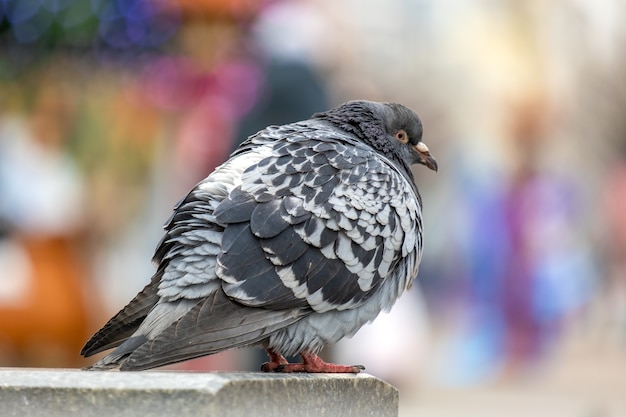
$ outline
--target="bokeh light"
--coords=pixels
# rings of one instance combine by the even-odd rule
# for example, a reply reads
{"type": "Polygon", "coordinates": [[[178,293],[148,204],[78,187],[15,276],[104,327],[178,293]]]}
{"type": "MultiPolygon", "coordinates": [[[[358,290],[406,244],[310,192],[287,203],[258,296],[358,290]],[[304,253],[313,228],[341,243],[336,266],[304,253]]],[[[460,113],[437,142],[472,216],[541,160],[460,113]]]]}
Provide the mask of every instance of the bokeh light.
{"type": "Polygon", "coordinates": [[[131,0],[127,1],[109,0],[2,0],[2,29],[0,33],[4,38],[4,42],[14,41],[21,45],[37,45],[60,48],[83,48],[88,49],[97,45],[120,49],[157,48],[166,43],[177,31],[181,22],[181,13],[175,2],[148,0],[131,0]]]}

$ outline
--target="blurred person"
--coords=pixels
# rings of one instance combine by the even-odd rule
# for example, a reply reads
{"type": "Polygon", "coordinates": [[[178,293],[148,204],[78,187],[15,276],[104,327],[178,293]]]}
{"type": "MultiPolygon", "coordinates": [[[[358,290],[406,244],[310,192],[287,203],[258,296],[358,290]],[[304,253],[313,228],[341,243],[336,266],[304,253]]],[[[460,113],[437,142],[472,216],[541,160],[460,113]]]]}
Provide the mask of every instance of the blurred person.
{"type": "Polygon", "coordinates": [[[288,3],[276,3],[263,10],[255,20],[250,34],[255,57],[261,71],[259,79],[260,84],[257,98],[254,105],[239,122],[236,137],[235,147],[251,135],[269,125],[279,125],[306,119],[315,113],[326,110],[330,105],[324,81],[318,74],[319,58],[316,50],[319,46],[322,32],[325,27],[323,18],[317,10],[306,2],[290,2],[288,3]]]}
{"type": "Polygon", "coordinates": [[[0,215],[5,231],[0,240],[0,354],[0,364],[7,366],[41,366],[64,367],[83,364],[76,354],[88,332],[89,314],[85,299],[87,280],[87,273],[80,250],[83,228],[83,201],[85,193],[81,174],[65,149],[74,116],[72,99],[60,87],[42,82],[31,113],[27,115],[5,114],[0,122],[0,215]]]}
{"type": "Polygon", "coordinates": [[[503,197],[505,229],[509,243],[509,251],[503,266],[503,310],[505,322],[505,368],[504,373],[523,371],[544,360],[562,334],[564,324],[574,315],[580,312],[593,295],[595,273],[584,220],[585,208],[582,204],[582,189],[573,179],[547,167],[542,167],[542,156],[548,146],[550,132],[547,127],[549,110],[546,106],[532,100],[515,109],[511,135],[519,160],[503,197]]]}
{"type": "Polygon", "coordinates": [[[443,364],[439,376],[444,383],[465,384],[501,378],[505,379],[521,377],[540,368],[550,356],[563,334],[564,326],[583,309],[593,294],[595,273],[592,254],[588,244],[583,218],[586,212],[582,202],[582,190],[570,174],[560,172],[543,163],[551,148],[546,121],[550,114],[544,103],[525,97],[522,105],[510,105],[511,117],[508,134],[515,161],[510,172],[482,179],[460,172],[462,180],[456,180],[463,210],[462,227],[456,228],[454,240],[460,244],[461,263],[449,271],[463,280],[461,287],[466,306],[455,332],[445,346],[442,356],[443,364]]]}
{"type": "Polygon", "coordinates": [[[241,119],[252,107],[257,100],[260,81],[259,65],[250,53],[245,31],[238,20],[221,18],[189,21],[181,30],[180,41],[183,56],[164,57],[149,71],[172,70],[178,73],[174,83],[162,83],[158,75],[148,87],[165,93],[165,97],[177,94],[180,101],[172,106],[171,101],[167,104],[176,116],[174,131],[172,162],[178,184],[174,188],[188,189],[209,173],[226,159],[236,141],[236,129],[241,119]],[[198,50],[198,44],[204,45],[202,49],[198,50]]]}

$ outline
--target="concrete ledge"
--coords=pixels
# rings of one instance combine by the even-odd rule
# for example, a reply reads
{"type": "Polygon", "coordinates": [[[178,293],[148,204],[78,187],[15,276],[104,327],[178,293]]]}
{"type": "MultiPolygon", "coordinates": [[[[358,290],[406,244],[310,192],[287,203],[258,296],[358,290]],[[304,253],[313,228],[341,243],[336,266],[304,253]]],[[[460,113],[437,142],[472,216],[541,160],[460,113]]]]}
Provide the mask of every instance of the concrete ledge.
{"type": "Polygon", "coordinates": [[[7,417],[107,416],[174,416],[178,417],[223,416],[279,416],[283,417],[318,416],[398,416],[398,391],[390,385],[370,375],[295,374],[291,375],[254,373],[209,373],[153,371],[131,373],[19,368],[0,368],[0,416],[7,417]]]}

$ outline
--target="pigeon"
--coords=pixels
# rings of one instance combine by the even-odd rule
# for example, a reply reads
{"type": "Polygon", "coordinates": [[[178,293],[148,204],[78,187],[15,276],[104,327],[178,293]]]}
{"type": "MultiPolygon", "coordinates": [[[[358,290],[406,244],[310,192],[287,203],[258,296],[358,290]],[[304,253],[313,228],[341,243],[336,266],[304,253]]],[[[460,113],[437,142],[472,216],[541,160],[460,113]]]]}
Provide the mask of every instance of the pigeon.
{"type": "Polygon", "coordinates": [[[308,120],[263,129],[243,142],[226,161],[192,189],[175,207],[152,259],[157,269],[149,284],[86,343],[80,353],[85,357],[116,348],[87,369],[133,371],[145,370],[245,346],[264,347],[270,359],[260,367],[264,372],[359,373],[364,366],[327,363],[317,355],[323,347],[355,334],[365,324],[374,320],[381,311],[388,311],[400,295],[409,288],[416,277],[422,253],[422,202],[410,167],[419,163],[437,172],[437,163],[422,140],[422,122],[412,110],[400,104],[365,101],[350,101],[330,110],[315,114],[308,120]],[[300,354],[302,363],[287,362],[286,357],[300,354]]]}

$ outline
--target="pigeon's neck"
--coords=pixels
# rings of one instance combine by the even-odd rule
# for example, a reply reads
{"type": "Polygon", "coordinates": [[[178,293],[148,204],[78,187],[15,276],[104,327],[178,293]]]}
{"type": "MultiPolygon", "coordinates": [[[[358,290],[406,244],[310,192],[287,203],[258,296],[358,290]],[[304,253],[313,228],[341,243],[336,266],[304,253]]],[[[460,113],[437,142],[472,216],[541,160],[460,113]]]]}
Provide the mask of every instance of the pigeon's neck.
{"type": "Polygon", "coordinates": [[[402,168],[407,177],[413,182],[414,180],[410,165],[402,158],[393,145],[388,139],[384,127],[383,122],[369,109],[363,106],[355,107],[342,107],[326,112],[314,114],[313,118],[326,121],[344,131],[354,135],[361,141],[369,145],[402,168]]]}
{"type": "Polygon", "coordinates": [[[369,137],[381,137],[385,134],[382,122],[374,114],[371,110],[364,106],[354,104],[350,106],[345,105],[326,112],[316,113],[312,118],[324,120],[334,125],[339,128],[356,136],[363,141],[370,143],[369,137]]]}

